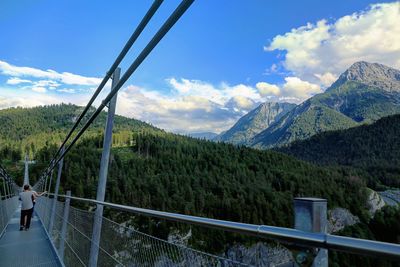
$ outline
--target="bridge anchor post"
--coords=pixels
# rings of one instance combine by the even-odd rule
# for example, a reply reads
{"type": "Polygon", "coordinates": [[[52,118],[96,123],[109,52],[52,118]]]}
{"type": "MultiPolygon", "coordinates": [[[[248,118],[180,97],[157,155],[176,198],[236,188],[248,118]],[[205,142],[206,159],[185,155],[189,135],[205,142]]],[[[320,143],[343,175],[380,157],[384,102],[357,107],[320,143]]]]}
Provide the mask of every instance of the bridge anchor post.
{"type": "Polygon", "coordinates": [[[68,196],[65,201],[63,216],[63,220],[62,224],[61,233],[60,243],[59,250],[59,254],[61,261],[65,261],[64,260],[65,242],[67,230],[67,225],[69,214],[70,202],[70,198],[67,198],[71,196],[71,192],[70,190],[66,192],[67,197],[68,196]]]}
{"type": "MultiPolygon", "coordinates": [[[[326,233],[327,229],[327,200],[318,198],[294,198],[295,225],[295,229],[308,232],[319,233],[326,233]]],[[[295,259],[296,263],[300,266],[325,267],[328,267],[328,249],[318,249],[313,251],[313,253],[310,253],[311,249],[304,249],[296,253],[295,259]],[[308,263],[310,260],[310,254],[313,254],[313,258],[309,265],[308,263]]]]}
{"type": "MultiPolygon", "coordinates": [[[[112,143],[112,131],[113,127],[115,110],[116,108],[117,95],[116,93],[109,103],[108,114],[106,123],[105,130],[102,155],[100,167],[99,177],[96,200],[100,201],[104,201],[105,197],[105,193],[107,180],[110,151],[112,143]]],[[[100,245],[101,237],[102,220],[103,212],[103,205],[98,204],[95,211],[93,227],[91,244],[89,262],[89,267],[97,267],[99,249],[100,245]]],[[[121,68],[116,68],[113,75],[112,85],[112,89],[118,84],[120,77],[121,68]]]]}
{"type": "MultiPolygon", "coordinates": [[[[59,163],[57,175],[56,187],[55,188],[53,201],[52,205],[51,214],[48,231],[49,235],[52,236],[52,231],[54,223],[56,208],[56,201],[57,203],[59,189],[61,176],[63,165],[64,158],[63,157],[59,163]]],[[[61,155],[64,153],[65,149],[65,147],[63,147],[61,151],[61,155]]]]}

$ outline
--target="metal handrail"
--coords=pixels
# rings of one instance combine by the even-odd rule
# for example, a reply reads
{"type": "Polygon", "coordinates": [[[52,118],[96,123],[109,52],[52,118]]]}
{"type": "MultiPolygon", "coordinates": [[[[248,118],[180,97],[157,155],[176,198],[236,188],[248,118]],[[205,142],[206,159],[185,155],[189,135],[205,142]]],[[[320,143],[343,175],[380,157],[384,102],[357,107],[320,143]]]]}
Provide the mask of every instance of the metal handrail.
{"type": "MultiPolygon", "coordinates": [[[[376,241],[339,236],[321,233],[314,233],[302,231],[290,228],[250,224],[221,220],[180,214],[146,209],[83,198],[64,195],[57,195],[60,197],[101,205],[112,208],[137,214],[175,221],[198,225],[206,227],[255,236],[263,238],[267,238],[294,244],[336,250],[350,253],[371,256],[375,256],[388,257],[400,262],[400,245],[398,244],[376,241]]],[[[54,196],[54,194],[47,194],[54,196]]]]}

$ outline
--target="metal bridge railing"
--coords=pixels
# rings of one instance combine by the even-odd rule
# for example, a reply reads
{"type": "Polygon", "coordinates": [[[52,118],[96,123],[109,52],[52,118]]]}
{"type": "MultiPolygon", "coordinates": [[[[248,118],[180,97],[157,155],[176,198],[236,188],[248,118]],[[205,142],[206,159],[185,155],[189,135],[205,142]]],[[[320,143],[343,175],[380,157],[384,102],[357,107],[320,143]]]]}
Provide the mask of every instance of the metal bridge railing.
{"type": "Polygon", "coordinates": [[[6,198],[0,198],[0,237],[1,237],[11,217],[15,211],[18,206],[18,197],[16,196],[10,196],[9,198],[5,197],[6,198]]]}
{"type": "MultiPolygon", "coordinates": [[[[264,225],[258,225],[214,219],[153,210],[134,207],[106,202],[64,195],[59,195],[59,197],[80,201],[93,204],[97,204],[114,209],[141,215],[202,226],[217,229],[275,240],[304,246],[342,251],[355,254],[383,257],[400,261],[400,244],[389,243],[327,234],[322,232],[313,232],[311,229],[307,230],[297,230],[301,227],[295,229],[264,225]]],[[[295,218],[303,219],[308,216],[314,220],[317,214],[313,214],[303,206],[299,212],[295,211],[295,218]]],[[[314,223],[307,218],[299,223],[311,227],[314,223]]],[[[303,199],[308,200],[313,200],[313,198],[298,198],[301,203],[303,199]]],[[[326,210],[320,214],[326,217],[326,210]]],[[[322,226],[323,222],[321,220],[318,224],[322,226]]]]}
{"type": "MultiPolygon", "coordinates": [[[[87,266],[90,255],[90,247],[93,243],[91,238],[95,213],[70,207],[70,215],[65,215],[66,205],[71,200],[100,205],[125,212],[164,219],[212,228],[281,241],[298,247],[305,251],[311,251],[307,248],[315,248],[313,253],[314,261],[325,262],[315,266],[327,266],[327,250],[342,251],[400,261],[400,245],[396,244],[332,235],[321,232],[312,232],[316,229],[296,230],[302,228],[301,224],[307,227],[314,225],[325,228],[326,220],[326,210],[320,213],[322,219],[325,215],[325,219],[315,223],[306,221],[308,220],[303,212],[309,213],[306,209],[308,204],[323,203],[320,199],[305,198],[295,199],[295,217],[300,219],[295,221],[296,229],[263,225],[256,225],[192,216],[139,208],[65,195],[59,195],[65,202],[56,201],[56,214],[53,229],[50,233],[56,247],[60,249],[60,242],[65,241],[65,262],[67,266],[87,266]],[[64,218],[68,218],[66,234],[62,234],[61,226],[64,218]],[[301,202],[309,202],[305,204],[301,202]]],[[[99,266],[250,266],[250,265],[198,251],[178,245],[153,237],[107,219],[103,217],[103,224],[99,248],[99,266]]],[[[38,204],[38,211],[45,225],[49,224],[50,211],[54,198],[42,198],[38,204]]],[[[272,256],[267,254],[267,259],[262,260],[268,264],[262,266],[272,266],[272,256]]],[[[318,213],[310,214],[313,221],[318,217],[318,213]]]]}
{"type": "MultiPolygon", "coordinates": [[[[130,227],[125,226],[103,217],[103,222],[100,243],[98,245],[99,251],[98,266],[183,266],[224,266],[228,267],[241,266],[251,266],[239,262],[214,255],[195,250],[181,245],[174,244],[138,231],[130,227]]],[[[88,266],[90,258],[90,250],[92,242],[92,231],[95,213],[72,207],[69,207],[69,211],[67,216],[65,233],[63,234],[63,226],[65,210],[69,204],[66,202],[57,201],[53,198],[42,197],[38,199],[35,209],[42,221],[46,229],[49,230],[50,220],[50,212],[53,202],[56,201],[56,206],[53,227],[49,234],[57,251],[66,266],[88,266]]]]}

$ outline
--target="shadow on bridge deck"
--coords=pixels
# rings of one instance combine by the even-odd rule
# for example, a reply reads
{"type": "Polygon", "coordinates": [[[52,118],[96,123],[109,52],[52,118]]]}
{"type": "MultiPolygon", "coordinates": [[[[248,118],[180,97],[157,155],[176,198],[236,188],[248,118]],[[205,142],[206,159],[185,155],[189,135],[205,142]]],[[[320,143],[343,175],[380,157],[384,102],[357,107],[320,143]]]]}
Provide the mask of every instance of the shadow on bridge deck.
{"type": "Polygon", "coordinates": [[[9,223],[4,233],[0,238],[0,266],[15,267],[23,267],[27,266],[44,267],[62,266],[54,250],[41,222],[38,218],[36,214],[32,220],[30,229],[27,231],[19,231],[20,207],[14,214],[9,223]]]}

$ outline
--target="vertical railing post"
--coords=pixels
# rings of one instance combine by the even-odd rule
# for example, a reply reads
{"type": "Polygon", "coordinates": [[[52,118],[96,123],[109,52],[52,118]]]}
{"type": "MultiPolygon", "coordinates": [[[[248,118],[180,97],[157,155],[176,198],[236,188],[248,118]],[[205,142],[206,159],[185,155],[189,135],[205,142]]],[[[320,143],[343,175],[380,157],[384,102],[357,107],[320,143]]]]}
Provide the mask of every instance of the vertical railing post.
{"type": "MultiPolygon", "coordinates": [[[[113,127],[115,110],[116,108],[117,95],[116,93],[109,103],[108,114],[105,129],[102,154],[99,177],[96,200],[100,201],[104,201],[107,179],[109,161],[110,151],[112,143],[112,131],[113,127]]],[[[93,228],[92,235],[92,240],[90,252],[89,265],[91,267],[96,267],[97,265],[101,234],[102,223],[103,209],[102,205],[97,204],[97,207],[95,212],[93,228]]],[[[121,68],[116,68],[113,74],[112,89],[118,84],[120,76],[121,68]]]]}
{"type": "Polygon", "coordinates": [[[3,201],[2,198],[1,189],[0,192],[0,212],[1,220],[3,220],[3,221],[2,225],[0,221],[0,223],[2,227],[0,227],[0,233],[2,232],[3,228],[3,226],[7,225],[6,224],[5,219],[6,219],[4,214],[3,207],[4,206],[2,202],[3,201]]]}
{"type": "MultiPolygon", "coordinates": [[[[46,205],[44,218],[46,218],[46,226],[49,227],[51,211],[51,202],[50,195],[48,195],[46,201],[46,205]]],[[[49,178],[49,186],[47,190],[47,192],[51,193],[51,189],[53,177],[53,171],[52,169],[49,178]]]]}
{"type": "Polygon", "coordinates": [[[43,192],[47,190],[47,186],[48,176],[47,174],[45,180],[43,191],[43,192]]]}
{"type": "Polygon", "coordinates": [[[53,178],[53,171],[52,169],[49,179],[49,186],[47,191],[50,193],[51,191],[52,182],[53,178]]]}
{"type": "Polygon", "coordinates": [[[9,212],[9,208],[7,204],[7,195],[8,195],[7,191],[8,185],[7,187],[6,182],[7,184],[6,179],[3,179],[3,183],[4,189],[5,197],[4,201],[5,209],[6,216],[8,216],[9,212]]]}
{"type": "Polygon", "coordinates": [[[14,193],[14,191],[12,189],[11,183],[9,183],[10,199],[14,193]]]}
{"type": "Polygon", "coordinates": [[[29,185],[29,178],[28,163],[28,156],[26,153],[25,160],[25,165],[24,180],[24,185],[27,184],[29,185]]]}
{"type": "Polygon", "coordinates": [[[6,181],[7,180],[3,179],[3,188],[5,196],[5,200],[6,199],[8,194],[7,191],[6,181]]]}
{"type": "Polygon", "coordinates": [[[63,217],[63,221],[61,231],[61,236],[59,250],[59,254],[61,261],[64,261],[65,240],[66,238],[67,228],[67,224],[69,216],[70,201],[71,191],[67,191],[66,193],[67,197],[65,201],[63,217]]]}
{"type": "MultiPolygon", "coordinates": [[[[327,229],[327,200],[318,198],[294,198],[295,225],[295,229],[308,232],[321,233],[326,233],[327,229]]],[[[317,254],[313,260],[312,267],[328,267],[328,249],[319,249],[317,254]]],[[[296,260],[301,261],[301,257],[296,260]]]]}
{"type": "Polygon", "coordinates": [[[8,182],[8,186],[10,194],[10,198],[11,198],[13,193],[12,188],[10,182],[8,182]]]}
{"type": "Polygon", "coordinates": [[[7,179],[7,184],[8,194],[8,198],[11,198],[12,192],[9,181],[7,179]]]}
{"type": "MultiPolygon", "coordinates": [[[[49,228],[48,232],[50,235],[51,237],[52,233],[52,230],[54,223],[56,208],[56,203],[58,198],[58,194],[61,176],[63,165],[64,158],[63,157],[59,163],[57,175],[56,187],[55,188],[53,201],[52,206],[51,215],[49,224],[49,228]]],[[[63,154],[65,149],[63,146],[61,154],[63,154]]]]}

